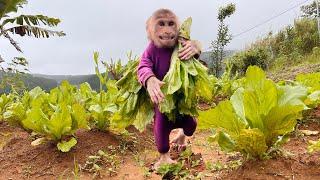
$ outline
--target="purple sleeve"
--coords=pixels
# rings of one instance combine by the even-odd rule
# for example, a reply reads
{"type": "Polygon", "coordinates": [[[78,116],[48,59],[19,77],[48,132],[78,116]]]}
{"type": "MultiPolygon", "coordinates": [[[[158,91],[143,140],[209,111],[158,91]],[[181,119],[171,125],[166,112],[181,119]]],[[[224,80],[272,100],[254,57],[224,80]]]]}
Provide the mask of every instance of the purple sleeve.
{"type": "Polygon", "coordinates": [[[153,72],[153,65],[154,63],[152,57],[153,49],[151,45],[151,43],[144,52],[140,60],[138,68],[138,79],[141,84],[145,87],[146,87],[146,82],[150,77],[155,76],[153,72]]]}

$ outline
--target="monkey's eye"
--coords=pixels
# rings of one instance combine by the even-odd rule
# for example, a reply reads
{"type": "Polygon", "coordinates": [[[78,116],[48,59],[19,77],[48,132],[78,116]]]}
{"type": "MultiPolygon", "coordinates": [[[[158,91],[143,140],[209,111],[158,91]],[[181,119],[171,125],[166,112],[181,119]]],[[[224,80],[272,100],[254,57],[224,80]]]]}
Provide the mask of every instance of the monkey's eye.
{"type": "Polygon", "coordinates": [[[159,25],[161,26],[165,26],[165,23],[163,21],[159,21],[159,25]]]}
{"type": "Polygon", "coordinates": [[[169,26],[174,26],[176,24],[172,21],[170,21],[169,24],[169,26]]]}

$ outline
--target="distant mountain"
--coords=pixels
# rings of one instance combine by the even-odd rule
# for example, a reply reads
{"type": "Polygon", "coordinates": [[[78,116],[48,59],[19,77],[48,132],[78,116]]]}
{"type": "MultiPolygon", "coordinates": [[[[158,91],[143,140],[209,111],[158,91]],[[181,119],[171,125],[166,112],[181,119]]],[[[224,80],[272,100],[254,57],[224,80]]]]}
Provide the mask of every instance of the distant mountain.
{"type": "MultiPolygon", "coordinates": [[[[92,74],[93,75],[53,75],[33,74],[22,74],[20,78],[24,83],[27,89],[30,90],[38,86],[47,91],[49,91],[54,88],[58,86],[63,80],[68,80],[71,84],[76,85],[80,85],[81,83],[88,82],[92,88],[92,89],[97,90],[99,90],[99,80],[97,76],[92,74]]],[[[0,89],[0,94],[5,92],[9,92],[10,91],[10,87],[3,87],[5,88],[0,89]]],[[[0,72],[0,80],[3,78],[4,74],[3,72],[0,72]]]]}
{"type": "Polygon", "coordinates": [[[66,80],[70,82],[71,84],[78,85],[84,83],[84,82],[88,82],[91,86],[92,88],[96,90],[99,89],[99,81],[98,77],[94,74],[84,75],[53,75],[37,74],[33,74],[34,77],[38,77],[55,80],[59,85],[62,82],[60,81],[66,80]]]}
{"type": "MultiPolygon", "coordinates": [[[[51,90],[53,88],[57,87],[58,84],[57,81],[54,80],[41,77],[35,77],[30,74],[24,74],[20,76],[21,79],[24,83],[27,89],[32,89],[38,86],[39,86],[43,89],[47,91],[51,90]]],[[[10,91],[10,87],[5,87],[1,89],[0,88],[0,93],[8,92],[10,91]]],[[[0,72],[0,79],[1,81],[4,76],[9,74],[4,74],[4,72],[0,72]]]]}
{"type": "Polygon", "coordinates": [[[37,74],[33,74],[33,77],[37,77],[49,79],[53,80],[57,82],[57,84],[60,84],[63,80],[67,80],[70,83],[74,85],[79,85],[87,81],[94,90],[98,90],[99,88],[99,81],[98,77],[94,74],[84,75],[53,75],[37,74]]]}
{"type": "Polygon", "coordinates": [[[52,79],[58,82],[59,83],[64,80],[68,80],[70,83],[75,84],[80,84],[85,80],[90,78],[94,76],[97,76],[95,75],[65,75],[53,75],[37,74],[31,74],[35,77],[40,77],[50,79],[52,79]]]}
{"type": "MultiPolygon", "coordinates": [[[[47,91],[48,91],[56,87],[64,80],[68,80],[71,84],[76,85],[80,85],[81,83],[88,82],[92,88],[93,89],[98,91],[99,89],[99,81],[98,77],[94,74],[84,75],[55,75],[35,74],[26,74],[21,77],[21,78],[24,82],[28,90],[38,86],[47,91]]],[[[212,62],[211,52],[204,52],[200,55],[200,59],[206,63],[209,67],[211,66],[212,62]]],[[[227,51],[226,52],[226,57],[229,57],[235,53],[237,51],[229,50],[227,51]]],[[[7,87],[3,89],[0,89],[0,93],[7,92],[9,92],[9,87],[7,87]]],[[[3,76],[3,72],[0,72],[0,80],[1,80],[3,76]]]]}
{"type": "MultiPolygon", "coordinates": [[[[213,60],[212,62],[211,52],[209,51],[205,51],[207,52],[202,52],[200,56],[200,60],[204,61],[208,66],[209,67],[213,66],[212,65],[213,60]]],[[[227,58],[230,57],[235,53],[237,52],[234,50],[226,50],[225,53],[225,57],[223,58],[227,58]]]]}

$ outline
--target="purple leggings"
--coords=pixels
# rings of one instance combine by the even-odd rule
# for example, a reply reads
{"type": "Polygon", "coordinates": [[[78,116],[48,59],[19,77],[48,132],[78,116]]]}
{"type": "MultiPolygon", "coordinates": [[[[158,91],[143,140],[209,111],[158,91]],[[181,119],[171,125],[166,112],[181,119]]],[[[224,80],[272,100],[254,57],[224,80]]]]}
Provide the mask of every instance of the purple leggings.
{"type": "Polygon", "coordinates": [[[185,115],[179,118],[177,118],[175,122],[169,121],[165,114],[162,114],[156,106],[155,111],[154,134],[157,147],[159,153],[166,153],[169,151],[170,147],[169,142],[169,138],[170,132],[174,129],[179,128],[183,128],[183,131],[186,136],[192,136],[196,129],[197,123],[195,119],[195,118],[185,115]]]}

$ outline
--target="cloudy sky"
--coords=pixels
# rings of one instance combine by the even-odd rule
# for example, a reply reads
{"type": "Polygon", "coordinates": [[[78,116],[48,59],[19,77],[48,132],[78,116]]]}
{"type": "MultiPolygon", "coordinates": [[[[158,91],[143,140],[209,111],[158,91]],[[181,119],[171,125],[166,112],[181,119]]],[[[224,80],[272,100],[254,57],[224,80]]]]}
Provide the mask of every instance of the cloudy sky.
{"type": "MultiPolygon", "coordinates": [[[[24,51],[24,56],[28,59],[30,63],[29,67],[32,73],[53,74],[85,74],[94,73],[94,67],[92,59],[92,55],[94,51],[99,51],[103,60],[107,61],[111,58],[116,59],[121,58],[125,63],[125,56],[128,51],[132,50],[134,54],[140,55],[143,51],[147,44],[145,29],[145,22],[152,12],[159,8],[169,8],[173,10],[181,20],[190,16],[193,18],[192,37],[201,41],[205,49],[209,48],[211,40],[215,39],[218,25],[216,18],[219,7],[231,2],[235,3],[237,9],[235,14],[227,20],[232,34],[238,34],[275,16],[307,0],[200,0],[103,0],[29,0],[29,4],[19,11],[19,13],[30,14],[42,14],[59,18],[63,21],[56,30],[63,30],[68,36],[61,38],[55,38],[38,40],[33,38],[21,38],[17,36],[12,36],[17,40],[24,51]]],[[[262,37],[269,31],[277,31],[287,25],[293,23],[294,19],[300,15],[299,6],[266,23],[248,32],[234,38],[234,39],[227,48],[241,50],[260,37],[262,37]]],[[[6,39],[0,38],[0,53],[6,59],[10,59],[15,56],[19,55],[6,39]]],[[[310,0],[305,3],[310,3],[310,0]]]]}

